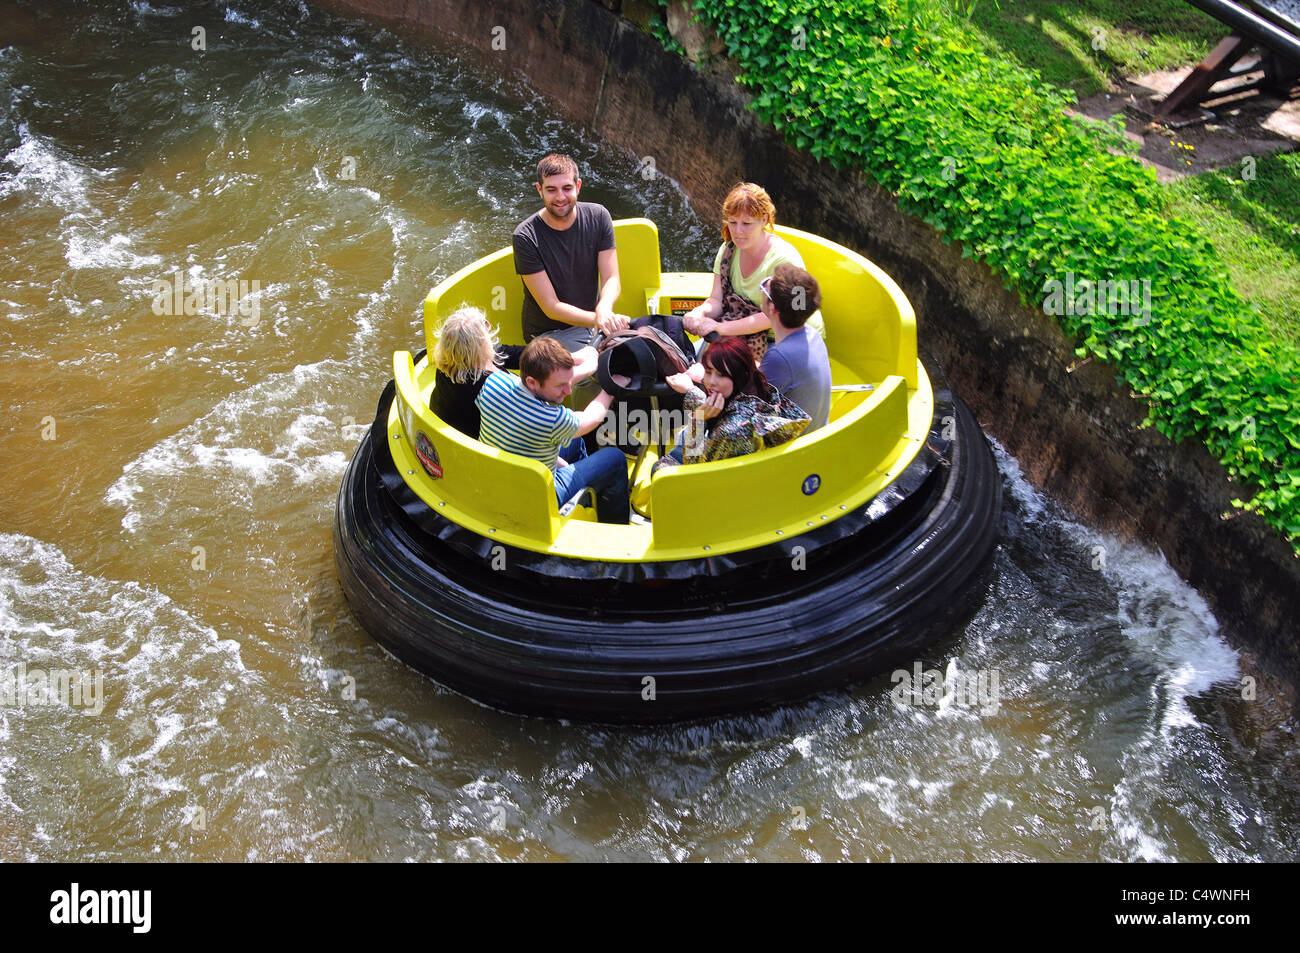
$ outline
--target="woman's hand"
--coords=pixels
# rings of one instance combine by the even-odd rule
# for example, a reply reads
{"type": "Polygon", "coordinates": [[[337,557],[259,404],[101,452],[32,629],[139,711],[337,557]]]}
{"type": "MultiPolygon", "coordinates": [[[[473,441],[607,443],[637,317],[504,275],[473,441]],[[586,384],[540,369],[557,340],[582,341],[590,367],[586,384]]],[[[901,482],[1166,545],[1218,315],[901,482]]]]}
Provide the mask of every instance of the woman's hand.
{"type": "Polygon", "coordinates": [[[721,330],[722,324],[710,318],[704,317],[700,317],[691,324],[683,323],[687,331],[698,337],[702,338],[713,332],[721,330]]]}
{"type": "Polygon", "coordinates": [[[707,395],[703,403],[696,408],[694,412],[696,418],[700,420],[707,420],[715,418],[721,414],[726,399],[718,392],[712,392],[707,395]]]}
{"type": "Polygon", "coordinates": [[[677,373],[678,374],[669,375],[665,378],[665,382],[676,392],[682,394],[686,394],[695,384],[687,372],[677,373]]]}
{"type": "Polygon", "coordinates": [[[687,369],[686,373],[694,383],[699,384],[703,380],[705,372],[704,366],[700,362],[696,361],[687,369]]]}

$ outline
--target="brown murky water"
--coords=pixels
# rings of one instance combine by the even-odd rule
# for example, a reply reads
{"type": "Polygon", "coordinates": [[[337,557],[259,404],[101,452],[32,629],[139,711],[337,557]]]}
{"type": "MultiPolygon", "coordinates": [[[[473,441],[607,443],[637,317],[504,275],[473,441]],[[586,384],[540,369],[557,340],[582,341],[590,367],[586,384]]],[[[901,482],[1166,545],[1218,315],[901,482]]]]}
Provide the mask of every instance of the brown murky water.
{"type": "Polygon", "coordinates": [[[501,715],[441,689],[388,657],[353,622],[334,579],[330,530],[337,483],[383,387],[392,350],[421,346],[420,302],[434,282],[497,246],[537,202],[528,178],[537,156],[554,148],[574,154],[584,171],[584,197],[659,222],[668,269],[703,270],[716,238],[669,182],[642,180],[634,159],[559,122],[531,93],[383,32],[289,3],[195,5],[0,3],[0,348],[0,859],[1293,859],[1297,856],[1296,766],[1289,756],[1252,754],[1250,703],[1241,700],[1239,663],[1203,602],[1156,557],[1070,522],[1025,484],[1008,457],[1004,539],[986,604],[922,664],[998,676],[995,704],[895,707],[890,678],[767,713],[650,731],[598,729],[501,715]],[[186,288],[234,280],[231,300],[189,312],[167,292],[180,274],[186,288]],[[80,679],[65,705],[46,678],[80,679]]]}

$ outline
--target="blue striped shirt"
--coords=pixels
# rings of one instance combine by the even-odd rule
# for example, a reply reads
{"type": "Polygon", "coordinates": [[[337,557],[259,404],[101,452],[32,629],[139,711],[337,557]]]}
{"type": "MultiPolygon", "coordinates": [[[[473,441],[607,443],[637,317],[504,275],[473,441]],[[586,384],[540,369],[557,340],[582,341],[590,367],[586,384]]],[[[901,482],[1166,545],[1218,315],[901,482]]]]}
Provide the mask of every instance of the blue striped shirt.
{"type": "Polygon", "coordinates": [[[535,460],[547,466],[554,474],[557,468],[558,451],[576,436],[580,425],[579,416],[569,408],[547,402],[537,397],[514,376],[504,371],[494,371],[484,382],[475,402],[481,414],[480,440],[485,444],[535,460]]]}

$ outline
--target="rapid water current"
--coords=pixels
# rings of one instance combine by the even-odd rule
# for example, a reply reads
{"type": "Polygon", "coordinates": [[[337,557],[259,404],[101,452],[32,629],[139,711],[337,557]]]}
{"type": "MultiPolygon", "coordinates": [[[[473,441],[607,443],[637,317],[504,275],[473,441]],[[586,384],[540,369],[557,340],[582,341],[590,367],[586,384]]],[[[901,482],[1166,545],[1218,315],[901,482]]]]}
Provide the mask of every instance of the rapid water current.
{"type": "Polygon", "coordinates": [[[440,688],[386,655],[353,621],[336,582],[330,531],[338,483],[390,374],[391,352],[422,347],[421,300],[438,280],[508,241],[511,228],[539,205],[530,177],[538,156],[555,149],[576,157],[585,199],[659,223],[666,270],[708,270],[717,235],[668,179],[645,180],[619,145],[587,139],[526,87],[421,44],[299,4],[0,3],[0,636],[0,675],[25,688],[0,703],[0,860],[248,859],[1293,860],[1300,854],[1293,725],[1262,726],[1243,696],[1246,673],[1205,604],[1155,553],[1076,524],[1022,480],[1015,460],[998,451],[1006,483],[1001,544],[987,598],[962,629],[935,646],[924,667],[986,676],[980,699],[897,707],[890,677],[762,714],[659,729],[598,729],[496,713],[440,688]],[[157,285],[235,281],[240,306],[188,314],[157,285]],[[76,679],[81,704],[51,698],[54,673],[76,679]]]}

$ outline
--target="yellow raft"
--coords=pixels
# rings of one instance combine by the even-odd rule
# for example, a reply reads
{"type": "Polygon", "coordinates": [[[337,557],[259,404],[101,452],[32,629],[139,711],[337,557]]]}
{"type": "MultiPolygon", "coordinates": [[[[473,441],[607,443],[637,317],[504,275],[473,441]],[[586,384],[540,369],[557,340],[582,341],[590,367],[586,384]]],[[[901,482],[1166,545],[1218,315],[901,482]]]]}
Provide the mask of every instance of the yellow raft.
{"type": "MultiPolygon", "coordinates": [[[[1001,483],[984,435],[938,374],[918,357],[916,316],[902,289],[879,268],[849,248],[805,232],[778,227],[818,279],[835,392],[828,426],[774,449],[728,460],[676,468],[648,479],[649,465],[639,467],[633,496],[653,518],[626,526],[597,523],[589,510],[561,516],[549,470],[539,463],[486,446],[443,423],[428,409],[436,372],[427,358],[399,350],[372,429],[352,460],[340,491],[335,538],[341,584],[358,619],[386,649],[448,687],[508,710],[610,722],[653,722],[735,711],[790,700],[907,662],[971,603],[996,543],[1001,483]]],[[[622,294],[614,310],[627,314],[682,313],[708,296],[712,275],[661,272],[657,229],[648,219],[615,222],[622,294]]],[[[524,290],[507,247],[453,274],[430,292],[423,307],[427,340],[446,315],[467,303],[484,309],[507,343],[522,343],[520,319],[524,290]]]]}

